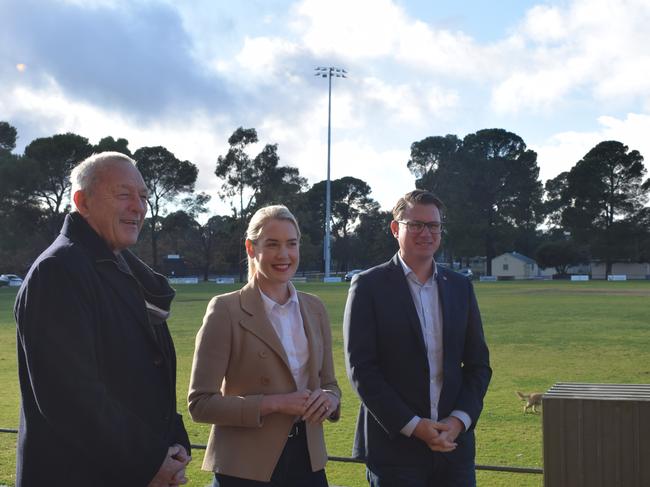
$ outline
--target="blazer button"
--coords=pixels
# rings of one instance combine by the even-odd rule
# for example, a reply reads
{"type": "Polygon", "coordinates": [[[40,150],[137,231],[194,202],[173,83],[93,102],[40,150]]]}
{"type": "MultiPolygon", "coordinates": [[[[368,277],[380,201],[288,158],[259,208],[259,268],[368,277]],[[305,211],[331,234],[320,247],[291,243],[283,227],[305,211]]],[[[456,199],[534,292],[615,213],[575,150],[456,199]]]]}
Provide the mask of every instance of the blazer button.
{"type": "Polygon", "coordinates": [[[158,355],[154,358],[153,363],[156,367],[160,367],[163,363],[163,359],[162,356],[158,355]]]}
{"type": "Polygon", "coordinates": [[[258,352],[259,357],[263,359],[267,358],[268,356],[268,354],[266,350],[262,350],[258,352]]]}
{"type": "Polygon", "coordinates": [[[267,377],[262,377],[261,380],[261,384],[264,386],[268,386],[270,383],[270,379],[267,377]]]}

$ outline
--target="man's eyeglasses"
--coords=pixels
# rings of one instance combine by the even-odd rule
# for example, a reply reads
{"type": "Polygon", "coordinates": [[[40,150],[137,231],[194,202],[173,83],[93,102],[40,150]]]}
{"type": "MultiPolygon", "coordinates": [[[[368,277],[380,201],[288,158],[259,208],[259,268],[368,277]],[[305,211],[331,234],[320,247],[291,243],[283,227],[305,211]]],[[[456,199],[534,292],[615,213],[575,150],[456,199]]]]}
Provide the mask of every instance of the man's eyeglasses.
{"type": "Polygon", "coordinates": [[[425,226],[429,232],[433,234],[438,234],[442,233],[443,222],[434,221],[428,222],[412,221],[398,221],[398,223],[406,226],[409,233],[418,234],[424,230],[425,226]]]}

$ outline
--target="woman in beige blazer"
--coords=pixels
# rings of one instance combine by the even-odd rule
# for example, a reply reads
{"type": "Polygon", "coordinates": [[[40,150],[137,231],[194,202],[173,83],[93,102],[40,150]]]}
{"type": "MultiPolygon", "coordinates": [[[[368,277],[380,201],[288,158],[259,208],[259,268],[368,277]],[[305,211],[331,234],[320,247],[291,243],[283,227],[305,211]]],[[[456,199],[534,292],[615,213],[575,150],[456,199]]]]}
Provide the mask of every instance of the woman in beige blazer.
{"type": "Polygon", "coordinates": [[[286,207],[278,205],[259,209],[248,224],[246,244],[249,267],[249,283],[239,291],[214,297],[210,302],[197,337],[188,398],[190,415],[195,421],[213,424],[202,468],[215,473],[214,487],[253,486],[311,487],[328,486],[324,470],[327,459],[322,424],[325,419],[337,420],[340,412],[340,391],[335,378],[332,355],[330,325],[324,305],[316,296],[296,291],[290,281],[298,267],[300,232],[296,220],[286,207]]]}

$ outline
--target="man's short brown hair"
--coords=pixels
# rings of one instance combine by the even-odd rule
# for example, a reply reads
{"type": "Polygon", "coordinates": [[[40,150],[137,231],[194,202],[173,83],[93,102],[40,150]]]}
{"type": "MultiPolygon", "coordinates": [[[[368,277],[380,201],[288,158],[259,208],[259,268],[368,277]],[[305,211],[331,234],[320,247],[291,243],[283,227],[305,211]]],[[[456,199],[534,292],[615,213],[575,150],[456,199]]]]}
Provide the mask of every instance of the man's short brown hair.
{"type": "Polygon", "coordinates": [[[397,201],[392,211],[393,219],[398,222],[402,217],[404,212],[407,207],[411,207],[417,204],[426,205],[435,205],[438,209],[442,219],[444,206],[442,201],[432,193],[428,191],[420,189],[416,189],[406,194],[397,201]]]}

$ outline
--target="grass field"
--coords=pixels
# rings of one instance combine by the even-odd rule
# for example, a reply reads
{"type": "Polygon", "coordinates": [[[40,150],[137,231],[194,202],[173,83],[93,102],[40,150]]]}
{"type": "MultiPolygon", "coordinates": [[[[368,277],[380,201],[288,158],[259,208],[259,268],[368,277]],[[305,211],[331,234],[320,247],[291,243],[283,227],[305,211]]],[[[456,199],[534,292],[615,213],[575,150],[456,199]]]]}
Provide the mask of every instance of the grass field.
{"type": "MultiPolygon", "coordinates": [[[[477,427],[477,464],[542,467],[541,415],[522,414],[522,406],[513,391],[544,391],[557,382],[650,383],[650,281],[629,282],[540,282],[476,283],[476,289],[481,309],[494,372],[481,419],[477,427]]],[[[332,323],[337,374],[344,396],[341,422],[326,425],[328,452],[335,456],[350,456],[358,400],[351,391],[344,371],[341,325],[348,284],[298,284],[299,289],[317,294],[327,305],[332,323]]],[[[197,286],[179,286],[170,323],[178,355],[178,395],[181,406],[186,396],[196,331],[200,325],[207,301],[214,294],[235,288],[202,283],[197,286]]],[[[17,428],[19,399],[15,352],[15,328],[12,312],[16,289],[0,288],[0,428],[17,428]]],[[[542,475],[478,472],[479,486],[538,487],[543,485],[542,475]]],[[[330,462],[327,470],[330,484],[353,487],[366,485],[363,466],[330,462]]],[[[0,434],[0,484],[14,485],[15,451],[15,434],[0,434]]],[[[194,460],[189,469],[190,485],[202,487],[210,481],[210,474],[200,471],[202,451],[194,450],[194,460]]],[[[182,405],[192,443],[206,444],[209,428],[204,425],[193,424],[182,405]]]]}

